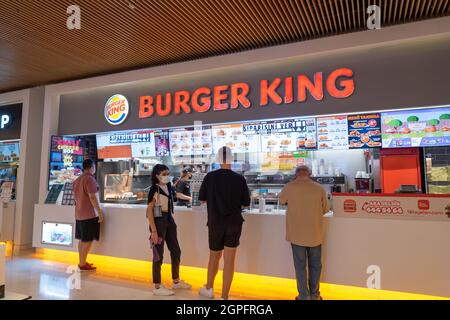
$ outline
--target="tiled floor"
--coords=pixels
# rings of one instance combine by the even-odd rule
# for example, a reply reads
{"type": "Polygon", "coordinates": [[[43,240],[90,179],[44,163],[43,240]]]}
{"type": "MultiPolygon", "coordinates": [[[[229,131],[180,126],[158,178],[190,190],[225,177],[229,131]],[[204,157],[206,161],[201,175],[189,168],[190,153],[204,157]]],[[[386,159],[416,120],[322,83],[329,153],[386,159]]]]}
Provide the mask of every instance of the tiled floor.
{"type": "Polygon", "coordinates": [[[103,299],[138,300],[165,299],[201,299],[195,290],[178,290],[175,296],[171,297],[157,297],[153,295],[151,291],[152,287],[150,283],[146,283],[129,280],[116,279],[92,273],[82,273],[81,278],[81,287],[79,290],[75,289],[69,290],[68,281],[70,274],[66,274],[68,264],[57,262],[51,262],[33,258],[32,254],[7,259],[6,266],[6,290],[32,296],[32,299],[39,299],[43,300],[50,299],[94,300],[103,299]]]}

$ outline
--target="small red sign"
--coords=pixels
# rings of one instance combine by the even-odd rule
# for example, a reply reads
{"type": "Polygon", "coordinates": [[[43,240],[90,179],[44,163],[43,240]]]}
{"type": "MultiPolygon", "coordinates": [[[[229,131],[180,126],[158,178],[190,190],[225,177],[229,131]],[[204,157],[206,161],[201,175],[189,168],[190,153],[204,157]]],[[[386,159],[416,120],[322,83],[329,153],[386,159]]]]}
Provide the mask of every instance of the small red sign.
{"type": "Polygon", "coordinates": [[[357,206],[357,204],[355,200],[354,200],[349,199],[344,201],[344,212],[347,212],[352,213],[356,212],[357,206]]]}
{"type": "Polygon", "coordinates": [[[418,200],[418,208],[421,210],[429,210],[430,208],[430,204],[429,200],[418,200]]]}

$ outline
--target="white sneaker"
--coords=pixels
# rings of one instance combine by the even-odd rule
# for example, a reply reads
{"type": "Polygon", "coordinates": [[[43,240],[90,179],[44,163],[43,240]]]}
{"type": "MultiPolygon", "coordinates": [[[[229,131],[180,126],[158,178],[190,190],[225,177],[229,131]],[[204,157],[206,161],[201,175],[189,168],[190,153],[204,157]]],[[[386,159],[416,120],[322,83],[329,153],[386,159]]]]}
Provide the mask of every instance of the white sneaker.
{"type": "Polygon", "coordinates": [[[159,289],[155,288],[153,290],[153,294],[159,296],[171,296],[175,294],[175,292],[167,288],[162,285],[158,288],[159,289]]]}
{"type": "Polygon", "coordinates": [[[201,287],[199,291],[199,295],[202,296],[212,299],[214,298],[214,293],[213,288],[207,289],[205,284],[205,286],[201,287]]]}
{"type": "Polygon", "coordinates": [[[179,280],[179,282],[175,283],[172,284],[172,289],[191,289],[192,287],[191,285],[182,280],[179,280]]]}

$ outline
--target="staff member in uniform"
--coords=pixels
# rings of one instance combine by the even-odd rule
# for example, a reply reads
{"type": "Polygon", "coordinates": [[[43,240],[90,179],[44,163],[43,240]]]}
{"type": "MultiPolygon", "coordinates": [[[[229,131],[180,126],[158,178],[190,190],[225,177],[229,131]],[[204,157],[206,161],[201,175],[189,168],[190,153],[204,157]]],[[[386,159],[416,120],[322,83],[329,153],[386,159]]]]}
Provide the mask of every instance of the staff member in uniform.
{"type": "Polygon", "coordinates": [[[97,268],[86,261],[94,240],[98,241],[100,236],[100,225],[103,221],[103,214],[98,201],[97,194],[99,188],[94,176],[96,169],[94,163],[90,158],[83,161],[83,174],[75,180],[73,186],[74,190],[75,206],[76,230],[75,238],[79,240],[79,269],[82,271],[93,271],[97,268]]]}
{"type": "Polygon", "coordinates": [[[176,186],[176,196],[178,200],[177,203],[178,206],[190,206],[192,201],[190,186],[189,180],[192,178],[192,169],[190,168],[186,168],[182,170],[182,174],[180,178],[176,183],[175,188],[176,186]]]}
{"type": "Polygon", "coordinates": [[[180,279],[179,274],[181,251],[177,237],[177,226],[172,215],[174,206],[173,204],[172,187],[170,183],[169,172],[169,168],[162,164],[158,164],[153,168],[152,175],[152,185],[149,192],[148,199],[147,216],[149,223],[151,235],[150,239],[153,251],[153,259],[152,270],[154,287],[153,294],[160,296],[166,296],[175,295],[174,291],[167,288],[161,284],[161,267],[163,262],[164,248],[164,243],[167,243],[171,258],[172,276],[173,282],[172,289],[190,289],[191,285],[180,279]]]}

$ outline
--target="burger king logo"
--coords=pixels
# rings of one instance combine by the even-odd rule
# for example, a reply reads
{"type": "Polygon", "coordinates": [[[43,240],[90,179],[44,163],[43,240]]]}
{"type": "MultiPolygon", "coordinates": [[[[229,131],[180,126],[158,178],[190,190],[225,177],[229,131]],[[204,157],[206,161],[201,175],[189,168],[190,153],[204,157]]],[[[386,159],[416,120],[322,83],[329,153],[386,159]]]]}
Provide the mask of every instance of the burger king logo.
{"type": "Polygon", "coordinates": [[[105,117],[109,124],[114,125],[119,125],[125,121],[129,113],[130,109],[128,101],[125,96],[118,94],[114,94],[116,95],[111,96],[106,103],[105,107],[104,112],[105,117]]]}

